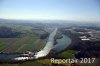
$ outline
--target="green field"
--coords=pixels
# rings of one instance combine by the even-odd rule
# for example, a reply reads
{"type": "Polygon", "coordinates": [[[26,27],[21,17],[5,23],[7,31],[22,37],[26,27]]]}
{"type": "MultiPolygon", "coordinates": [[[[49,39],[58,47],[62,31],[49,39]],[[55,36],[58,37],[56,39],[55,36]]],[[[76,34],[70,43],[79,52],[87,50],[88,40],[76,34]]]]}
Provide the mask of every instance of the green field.
{"type": "Polygon", "coordinates": [[[74,58],[74,54],[78,52],[79,51],[70,50],[66,50],[68,51],[65,51],[57,55],[57,57],[62,58],[74,58]]]}
{"type": "Polygon", "coordinates": [[[7,53],[12,53],[21,52],[22,53],[28,51],[32,51],[36,50],[34,51],[42,49],[45,45],[46,44],[46,40],[44,39],[40,39],[40,36],[45,33],[45,30],[41,28],[35,28],[29,25],[25,26],[26,25],[14,24],[2,24],[4,25],[0,25],[0,27],[4,26],[5,27],[11,28],[13,32],[14,31],[23,33],[22,34],[17,36],[18,37],[10,38],[0,38],[0,52],[7,53]]]}

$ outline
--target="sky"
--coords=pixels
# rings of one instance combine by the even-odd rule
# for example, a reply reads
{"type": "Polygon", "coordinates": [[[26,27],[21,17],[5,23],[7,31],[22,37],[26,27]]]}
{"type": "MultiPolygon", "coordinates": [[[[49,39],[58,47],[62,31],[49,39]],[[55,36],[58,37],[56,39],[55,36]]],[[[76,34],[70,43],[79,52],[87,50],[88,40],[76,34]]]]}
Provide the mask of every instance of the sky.
{"type": "Polygon", "coordinates": [[[0,18],[7,19],[23,19],[27,20],[25,19],[36,20],[46,20],[44,19],[49,20],[47,19],[52,20],[69,20],[84,21],[100,21],[100,0],[0,0],[0,18]]]}

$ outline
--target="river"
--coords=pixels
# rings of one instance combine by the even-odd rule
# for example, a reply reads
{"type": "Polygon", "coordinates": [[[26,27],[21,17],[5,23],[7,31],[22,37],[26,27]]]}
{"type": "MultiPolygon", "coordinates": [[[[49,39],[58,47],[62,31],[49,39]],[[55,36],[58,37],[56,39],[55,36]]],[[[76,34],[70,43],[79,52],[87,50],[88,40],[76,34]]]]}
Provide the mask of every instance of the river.
{"type": "Polygon", "coordinates": [[[57,32],[57,28],[55,28],[55,30],[50,34],[47,42],[45,47],[40,51],[35,54],[37,55],[33,55],[36,57],[34,58],[39,58],[47,56],[49,54],[50,50],[54,48],[54,38],[57,32]]]}
{"type": "Polygon", "coordinates": [[[62,36],[64,36],[60,39],[57,39],[57,43],[54,48],[54,49],[56,52],[60,52],[67,48],[69,45],[69,43],[70,45],[72,40],[67,36],[63,34],[62,36]]]}
{"type": "Polygon", "coordinates": [[[19,55],[13,54],[0,54],[0,59],[7,59],[20,60],[25,60],[32,59],[36,59],[47,56],[52,49],[53,49],[57,52],[59,52],[67,48],[67,46],[71,43],[71,39],[67,36],[65,35],[61,35],[64,36],[60,39],[57,39],[57,43],[58,44],[54,45],[54,41],[55,39],[54,38],[56,34],[58,29],[56,27],[55,30],[49,35],[48,40],[45,47],[41,50],[39,52],[35,53],[34,57],[27,57],[29,56],[25,57],[20,57],[19,55]],[[19,57],[18,58],[18,56],[19,56],[19,57]]]}

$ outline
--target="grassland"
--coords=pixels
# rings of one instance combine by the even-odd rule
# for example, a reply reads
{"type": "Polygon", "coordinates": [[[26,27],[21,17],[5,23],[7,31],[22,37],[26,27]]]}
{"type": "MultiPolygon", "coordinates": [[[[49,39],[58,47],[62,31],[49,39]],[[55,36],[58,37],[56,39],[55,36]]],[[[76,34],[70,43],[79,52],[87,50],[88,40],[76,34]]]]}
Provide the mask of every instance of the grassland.
{"type": "Polygon", "coordinates": [[[0,42],[0,50],[2,50],[5,46],[5,42],[1,41],[0,42]]]}
{"type": "MultiPolygon", "coordinates": [[[[21,64],[1,64],[1,66],[39,66],[45,65],[49,66],[47,65],[52,66],[51,60],[49,59],[40,59],[38,60],[32,61],[28,61],[21,64]]],[[[71,64],[67,63],[60,63],[63,65],[69,66],[71,64]]]]}
{"type": "Polygon", "coordinates": [[[78,51],[71,50],[67,50],[57,55],[57,57],[62,58],[74,58],[74,53],[75,55],[78,51]]]}
{"type": "Polygon", "coordinates": [[[36,28],[32,26],[25,24],[26,25],[22,24],[9,24],[11,23],[7,24],[0,25],[1,26],[7,27],[12,29],[12,31],[22,32],[21,33],[23,34],[16,36],[18,37],[10,38],[0,38],[0,52],[7,53],[13,53],[20,52],[18,53],[22,52],[20,53],[24,52],[29,51],[39,50],[43,48],[45,46],[46,40],[44,40],[40,39],[40,36],[45,33],[45,30],[41,28],[36,28]]]}
{"type": "MultiPolygon", "coordinates": [[[[0,52],[9,53],[16,53],[17,52],[22,53],[28,51],[37,51],[41,49],[45,46],[46,42],[46,39],[41,39],[39,38],[41,34],[45,33],[45,32],[39,29],[38,30],[28,26],[29,27],[24,27],[26,26],[22,27],[21,26],[19,27],[18,27],[13,28],[17,31],[19,31],[23,33],[23,34],[18,36],[14,38],[0,38],[0,52]]],[[[38,66],[47,65],[52,66],[51,60],[49,59],[40,59],[38,60],[28,61],[21,64],[1,64],[0,66],[38,66]]],[[[69,50],[65,50],[65,51],[57,55],[57,57],[62,58],[74,58],[74,54],[78,52],[78,51],[69,50]]],[[[68,66],[71,64],[67,63],[64,63],[66,64],[60,63],[63,65],[68,66]]],[[[90,64],[80,64],[82,66],[87,66],[85,65],[89,66],[90,64]]],[[[91,66],[95,66],[95,64],[91,64],[91,65],[91,66]]]]}
{"type": "MultiPolygon", "coordinates": [[[[19,53],[23,53],[27,51],[33,51],[31,52],[35,51],[38,51],[44,47],[46,43],[46,40],[48,39],[40,39],[40,36],[45,33],[44,29],[41,30],[41,28],[35,28],[31,26],[27,26],[17,25],[10,24],[10,25],[5,24],[4,26],[9,27],[13,30],[11,31],[15,31],[20,32],[23,34],[16,36],[18,37],[10,38],[0,38],[0,52],[7,53],[14,53],[18,52],[19,53]]],[[[27,61],[29,62],[25,62],[21,64],[1,64],[0,66],[40,66],[43,64],[38,62],[40,61],[27,61]]],[[[1,26],[3,26],[2,24],[1,26]]]]}

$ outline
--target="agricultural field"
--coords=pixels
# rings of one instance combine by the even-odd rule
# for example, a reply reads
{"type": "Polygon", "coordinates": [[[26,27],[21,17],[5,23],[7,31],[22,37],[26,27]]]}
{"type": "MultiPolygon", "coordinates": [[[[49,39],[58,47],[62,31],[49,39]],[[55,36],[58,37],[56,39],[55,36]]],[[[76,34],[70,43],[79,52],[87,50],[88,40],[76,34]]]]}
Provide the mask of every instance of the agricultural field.
{"type": "Polygon", "coordinates": [[[29,25],[25,26],[27,25],[13,24],[7,24],[9,25],[5,24],[1,24],[3,25],[0,25],[0,29],[1,33],[4,32],[6,32],[4,33],[8,35],[6,36],[8,36],[7,39],[5,35],[3,37],[5,38],[0,37],[0,52],[3,53],[17,53],[15,52],[19,53],[23,53],[27,51],[37,51],[41,49],[45,46],[47,39],[40,39],[40,37],[41,35],[46,33],[46,31],[44,29],[40,28],[36,28],[32,26],[29,25]],[[21,33],[19,34],[18,35],[14,37],[9,37],[13,34],[11,33],[16,33],[17,32],[21,33]],[[9,30],[8,34],[7,34],[7,30],[8,32],[9,30]]]}
{"type": "MultiPolygon", "coordinates": [[[[0,24],[1,34],[2,32],[6,32],[4,33],[7,34],[8,37],[7,37],[4,35],[3,37],[0,37],[0,52],[3,53],[24,53],[28,51],[36,52],[42,49],[43,49],[46,44],[48,37],[48,35],[44,40],[44,36],[43,39],[41,38],[40,37],[45,34],[47,33],[51,33],[53,30],[52,28],[46,29],[40,28],[42,27],[36,27],[36,26],[34,27],[29,25],[25,26],[27,25],[13,24],[7,24],[9,25],[5,24],[1,24],[3,25],[0,24]],[[21,33],[13,37],[11,37],[12,35],[10,34],[14,33],[13,34],[17,32],[21,33]]],[[[47,61],[47,65],[49,63],[50,65],[50,59],[45,59],[41,60],[43,59],[34,61],[28,61],[21,64],[9,64],[11,63],[5,64],[1,64],[0,66],[25,66],[29,65],[27,66],[33,65],[40,66],[44,64],[45,63],[41,61],[47,61]]]]}
{"type": "Polygon", "coordinates": [[[58,54],[57,57],[62,58],[74,58],[74,56],[78,51],[71,50],[67,50],[63,52],[58,54]]]}

